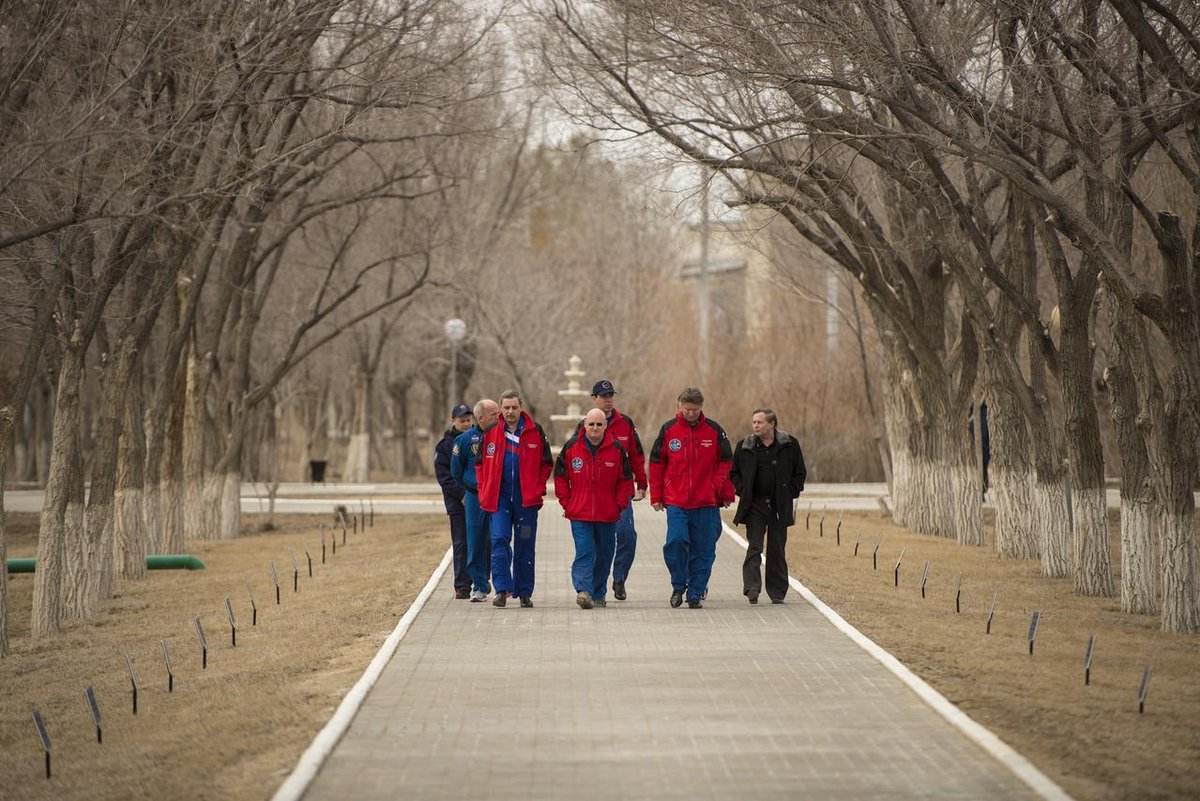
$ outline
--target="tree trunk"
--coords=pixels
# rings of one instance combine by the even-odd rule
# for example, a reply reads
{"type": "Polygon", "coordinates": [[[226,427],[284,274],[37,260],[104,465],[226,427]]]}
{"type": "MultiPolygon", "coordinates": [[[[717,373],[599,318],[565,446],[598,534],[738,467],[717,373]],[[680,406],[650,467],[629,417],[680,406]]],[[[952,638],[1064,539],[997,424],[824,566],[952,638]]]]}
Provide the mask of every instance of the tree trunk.
{"type": "Polygon", "coordinates": [[[163,553],[183,553],[186,549],[186,529],[184,515],[184,423],[186,403],[186,378],[182,371],[177,371],[169,414],[167,418],[166,449],[162,470],[159,497],[162,531],[160,542],[163,553]]]}
{"type": "Polygon", "coordinates": [[[1040,553],[1037,535],[1037,507],[1034,501],[1034,468],[1028,427],[1016,399],[1000,380],[990,380],[987,385],[991,461],[989,469],[990,483],[994,490],[995,520],[995,550],[1002,558],[1037,559],[1040,553]]]}
{"type": "Polygon", "coordinates": [[[1036,509],[1035,516],[1039,523],[1041,562],[1042,575],[1052,578],[1064,578],[1072,575],[1073,569],[1070,528],[1068,522],[1068,510],[1063,468],[1039,470],[1033,490],[1033,496],[1036,509]]]}
{"type": "Polygon", "coordinates": [[[235,467],[231,467],[217,477],[222,479],[222,485],[220,500],[220,518],[219,535],[221,539],[234,539],[240,535],[240,495],[241,475],[240,470],[235,467]]]}
{"type": "MultiPolygon", "coordinates": [[[[4,506],[4,496],[9,453],[13,440],[17,410],[12,405],[0,407],[0,565],[6,565],[7,556],[6,545],[6,520],[4,506]]],[[[0,658],[7,656],[9,648],[8,641],[8,591],[7,568],[0,571],[0,658]]]]}
{"type": "Polygon", "coordinates": [[[67,507],[71,500],[71,481],[79,479],[78,429],[79,425],[80,387],[82,368],[82,329],[77,324],[68,347],[64,351],[59,373],[57,409],[53,417],[52,447],[39,527],[38,548],[38,569],[35,574],[31,624],[31,635],[36,638],[58,634],[63,614],[63,591],[65,547],[67,507]]]}
{"type": "Polygon", "coordinates": [[[33,447],[34,460],[32,465],[33,471],[25,480],[45,485],[49,478],[49,468],[53,444],[53,429],[56,404],[53,387],[43,385],[41,391],[35,393],[33,447]]]}
{"type": "Polygon", "coordinates": [[[198,360],[189,352],[185,374],[186,386],[186,398],[184,402],[182,479],[184,533],[185,541],[212,539],[213,523],[209,494],[213,491],[208,484],[206,449],[208,445],[207,429],[209,425],[205,396],[211,362],[198,360]]]}
{"type": "MultiPolygon", "coordinates": [[[[1141,322],[1132,311],[1119,308],[1110,293],[1109,308],[1115,322],[1114,331],[1118,351],[1115,363],[1106,370],[1107,384],[1111,391],[1112,403],[1111,417],[1115,428],[1122,467],[1121,490],[1121,572],[1120,577],[1122,610],[1132,613],[1151,614],[1158,612],[1157,579],[1158,567],[1155,560],[1155,527],[1162,508],[1156,501],[1146,442],[1139,420],[1149,424],[1150,417],[1139,412],[1142,400],[1152,404],[1158,393],[1146,384],[1154,380],[1151,366],[1144,363],[1145,355],[1141,341],[1141,322]],[[1135,368],[1132,360],[1138,360],[1139,366],[1135,368]]],[[[1145,433],[1155,436],[1148,426],[1145,433]]]]}
{"type": "Polygon", "coordinates": [[[1124,612],[1143,614],[1155,614],[1158,610],[1155,552],[1155,529],[1156,507],[1144,497],[1126,495],[1123,491],[1120,506],[1121,521],[1121,605],[1124,612]]]}
{"type": "Polygon", "coordinates": [[[1060,376],[1066,413],[1066,435],[1070,464],[1074,518],[1073,547],[1076,592],[1088,596],[1111,597],[1117,593],[1112,577],[1105,497],[1104,470],[1098,421],[1091,385],[1093,359],[1088,339],[1087,308],[1075,309],[1068,303],[1063,309],[1063,325],[1061,343],[1060,376]]]}
{"type": "Polygon", "coordinates": [[[352,426],[346,458],[343,480],[352,483],[364,483],[369,481],[370,441],[369,400],[373,384],[372,377],[360,367],[356,367],[353,378],[354,408],[352,426]]]}
{"type": "Polygon", "coordinates": [[[943,536],[953,537],[960,545],[981,546],[986,544],[982,514],[982,477],[977,470],[965,422],[953,413],[941,417],[935,428],[935,433],[938,443],[937,452],[939,456],[935,470],[933,491],[938,498],[943,509],[943,536]]]}
{"type": "MultiPolygon", "coordinates": [[[[72,570],[75,579],[68,587],[65,616],[83,619],[95,614],[100,600],[110,598],[113,590],[114,544],[114,498],[116,490],[118,452],[134,355],[132,343],[124,342],[119,345],[111,368],[105,377],[92,453],[92,465],[79,562],[72,570]]],[[[68,557],[68,564],[75,560],[68,557]]]]}
{"type": "Polygon", "coordinates": [[[119,577],[129,580],[140,580],[146,576],[147,535],[143,515],[144,469],[146,445],[144,426],[143,390],[141,382],[135,380],[131,385],[124,411],[125,417],[118,458],[117,485],[114,501],[115,547],[115,566],[119,577]]]}

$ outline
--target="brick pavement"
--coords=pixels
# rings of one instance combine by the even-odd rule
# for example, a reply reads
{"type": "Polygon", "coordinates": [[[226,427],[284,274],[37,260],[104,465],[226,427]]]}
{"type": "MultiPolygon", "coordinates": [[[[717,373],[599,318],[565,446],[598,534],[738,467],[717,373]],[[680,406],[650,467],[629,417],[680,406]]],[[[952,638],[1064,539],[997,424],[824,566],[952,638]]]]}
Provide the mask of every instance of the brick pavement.
{"type": "Polygon", "coordinates": [[[670,587],[661,552],[666,520],[643,503],[638,505],[639,555],[628,583],[629,600],[586,612],[576,607],[569,577],[573,548],[567,525],[551,502],[540,518],[535,609],[452,601],[449,571],[412,626],[352,723],[304,795],[305,799],[579,798],[630,799],[1017,799],[1038,797],[1016,775],[953,727],[793,591],[786,604],[749,606],[741,595],[740,566],[745,551],[723,536],[705,609],[669,608],[670,587]]]}

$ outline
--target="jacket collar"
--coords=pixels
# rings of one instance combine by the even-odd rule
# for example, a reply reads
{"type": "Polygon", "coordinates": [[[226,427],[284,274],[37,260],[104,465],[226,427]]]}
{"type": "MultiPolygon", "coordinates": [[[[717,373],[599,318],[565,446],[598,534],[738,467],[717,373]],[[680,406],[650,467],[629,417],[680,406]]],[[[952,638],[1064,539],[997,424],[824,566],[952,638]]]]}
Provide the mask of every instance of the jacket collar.
{"type": "MultiPolygon", "coordinates": [[[[775,436],[775,441],[782,445],[788,445],[792,438],[787,432],[776,429],[775,436]]],[[[753,449],[758,439],[756,435],[751,434],[742,441],[741,447],[745,449],[753,449]]]]}

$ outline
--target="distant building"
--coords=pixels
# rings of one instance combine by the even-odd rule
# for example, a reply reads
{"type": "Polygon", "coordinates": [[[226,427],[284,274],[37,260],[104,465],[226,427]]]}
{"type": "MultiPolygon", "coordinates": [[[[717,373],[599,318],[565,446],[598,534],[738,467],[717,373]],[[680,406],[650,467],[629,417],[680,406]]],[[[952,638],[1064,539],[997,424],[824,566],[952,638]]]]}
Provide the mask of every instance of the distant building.
{"type": "MultiPolygon", "coordinates": [[[[708,284],[711,337],[715,340],[734,338],[753,341],[780,327],[811,329],[813,336],[823,336],[828,351],[837,350],[843,325],[837,306],[846,299],[838,272],[826,256],[801,238],[785,223],[766,211],[759,211],[746,218],[708,222],[707,262],[706,279],[708,284]]],[[[703,235],[700,224],[688,228],[689,254],[682,267],[681,278],[699,296],[701,290],[703,235]]]]}

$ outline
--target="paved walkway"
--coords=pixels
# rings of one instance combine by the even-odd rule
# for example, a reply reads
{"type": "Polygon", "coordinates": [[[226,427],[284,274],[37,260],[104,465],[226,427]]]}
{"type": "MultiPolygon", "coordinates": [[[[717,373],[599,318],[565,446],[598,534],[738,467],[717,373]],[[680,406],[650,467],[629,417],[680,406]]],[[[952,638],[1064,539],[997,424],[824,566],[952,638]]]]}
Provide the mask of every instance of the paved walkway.
{"type": "Polygon", "coordinates": [[[612,799],[1016,799],[1037,797],[1017,776],[952,726],[793,591],[786,604],[749,606],[741,595],[740,566],[745,551],[723,536],[705,609],[669,608],[670,587],[661,554],[666,520],[642,502],[637,508],[640,538],[637,564],[628,582],[629,600],[589,612],[577,608],[568,575],[574,547],[556,503],[542,511],[534,610],[453,601],[449,571],[416,620],[347,731],[305,794],[304,799],[612,799]]]}

